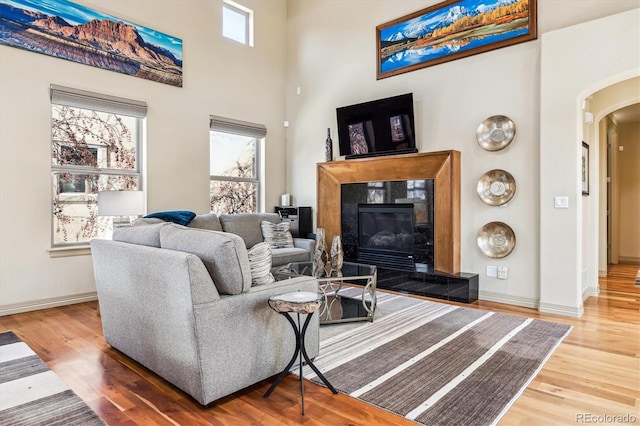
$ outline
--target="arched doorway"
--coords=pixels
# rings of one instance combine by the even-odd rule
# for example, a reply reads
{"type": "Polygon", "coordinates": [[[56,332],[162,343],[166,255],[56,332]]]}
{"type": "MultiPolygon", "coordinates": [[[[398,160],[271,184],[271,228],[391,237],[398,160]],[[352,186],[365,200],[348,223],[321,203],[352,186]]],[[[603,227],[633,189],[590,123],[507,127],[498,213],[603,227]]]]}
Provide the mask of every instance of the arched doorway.
{"type": "MultiPolygon", "coordinates": [[[[625,262],[638,262],[640,258],[640,226],[637,222],[637,210],[640,206],[640,109],[640,77],[634,77],[610,85],[592,93],[586,100],[587,109],[595,118],[592,126],[585,126],[584,138],[597,146],[598,161],[594,165],[595,179],[593,183],[598,186],[599,197],[593,203],[589,203],[593,210],[586,215],[596,215],[597,222],[592,229],[597,235],[597,249],[593,251],[594,259],[597,259],[597,273],[600,278],[606,276],[608,264],[616,264],[621,260],[625,262]]],[[[590,288],[590,295],[597,295],[597,288],[590,288]]]]}

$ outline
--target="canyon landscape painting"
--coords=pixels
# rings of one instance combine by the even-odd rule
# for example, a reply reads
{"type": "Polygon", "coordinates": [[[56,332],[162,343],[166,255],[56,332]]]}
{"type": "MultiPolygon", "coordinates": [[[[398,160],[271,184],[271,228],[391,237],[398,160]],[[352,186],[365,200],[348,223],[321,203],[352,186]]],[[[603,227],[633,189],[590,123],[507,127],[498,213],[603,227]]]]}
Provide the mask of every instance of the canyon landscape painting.
{"type": "Polygon", "coordinates": [[[449,0],[378,26],[376,30],[377,50],[377,78],[379,79],[461,58],[534,39],[537,37],[536,0],[449,0]]]}
{"type": "Polygon", "coordinates": [[[79,63],[126,74],[175,86],[182,87],[182,40],[172,36],[104,14],[65,0],[0,0],[0,44],[27,50],[79,63]]]}

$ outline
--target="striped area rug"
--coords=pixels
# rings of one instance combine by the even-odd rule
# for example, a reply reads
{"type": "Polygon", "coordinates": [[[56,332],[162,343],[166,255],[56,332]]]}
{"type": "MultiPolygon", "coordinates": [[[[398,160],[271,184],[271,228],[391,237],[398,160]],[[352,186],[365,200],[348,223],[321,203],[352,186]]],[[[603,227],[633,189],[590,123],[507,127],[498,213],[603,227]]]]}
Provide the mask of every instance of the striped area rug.
{"type": "Polygon", "coordinates": [[[37,355],[28,345],[23,342],[12,332],[0,333],[0,425],[7,426],[56,425],[65,426],[80,425],[84,426],[101,425],[106,425],[86,403],[75,394],[37,355]]]}
{"type": "MultiPolygon", "coordinates": [[[[560,343],[571,330],[571,326],[549,322],[443,304],[379,292],[376,316],[372,323],[356,323],[322,326],[320,332],[320,353],[313,362],[338,391],[425,425],[492,425],[498,421],[533,379],[560,343]]],[[[322,384],[310,368],[304,367],[303,376],[317,383],[322,384]]],[[[355,290],[352,297],[358,297],[359,290],[355,290]]]]}

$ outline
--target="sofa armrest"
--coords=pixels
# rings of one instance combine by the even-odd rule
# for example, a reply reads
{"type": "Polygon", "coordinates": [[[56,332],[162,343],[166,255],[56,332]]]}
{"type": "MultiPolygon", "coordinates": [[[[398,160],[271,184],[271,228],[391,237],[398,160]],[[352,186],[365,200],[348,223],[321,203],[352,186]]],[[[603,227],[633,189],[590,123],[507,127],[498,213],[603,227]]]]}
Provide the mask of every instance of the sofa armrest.
{"type": "Polygon", "coordinates": [[[313,255],[313,254],[315,250],[315,240],[311,239],[301,238],[295,238],[293,239],[294,243],[294,247],[301,248],[306,250],[313,255]]]}
{"type": "Polygon", "coordinates": [[[199,393],[200,375],[199,369],[192,367],[198,365],[197,339],[193,309],[194,304],[205,304],[220,300],[220,296],[202,261],[195,255],[177,251],[107,240],[93,239],[91,243],[91,248],[104,337],[106,342],[185,391],[193,395],[199,393]]]}

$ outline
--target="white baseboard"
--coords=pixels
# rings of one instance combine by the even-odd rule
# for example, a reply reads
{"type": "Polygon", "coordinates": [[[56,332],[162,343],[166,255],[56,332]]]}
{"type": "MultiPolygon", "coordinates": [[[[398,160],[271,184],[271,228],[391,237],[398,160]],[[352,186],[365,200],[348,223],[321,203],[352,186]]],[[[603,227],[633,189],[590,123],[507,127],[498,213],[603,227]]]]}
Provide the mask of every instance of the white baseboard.
{"type": "Polygon", "coordinates": [[[9,305],[0,305],[0,316],[3,316],[49,308],[97,300],[97,292],[91,292],[89,293],[85,293],[57,298],[44,299],[9,305]]]}
{"type": "Polygon", "coordinates": [[[598,297],[600,293],[600,289],[598,285],[597,287],[589,287],[584,290],[582,294],[582,300],[583,302],[587,300],[590,297],[595,296],[593,297],[598,297]]]}
{"type": "Polygon", "coordinates": [[[559,305],[541,302],[538,309],[541,313],[545,313],[570,317],[579,318],[583,315],[584,311],[582,305],[578,307],[559,305]]]}
{"type": "Polygon", "coordinates": [[[479,299],[482,300],[524,307],[529,308],[538,309],[538,300],[524,297],[511,296],[499,293],[490,292],[479,290],[479,299]]]}
{"type": "Polygon", "coordinates": [[[608,274],[607,275],[607,270],[599,270],[598,275],[601,278],[606,278],[608,274]]]}

